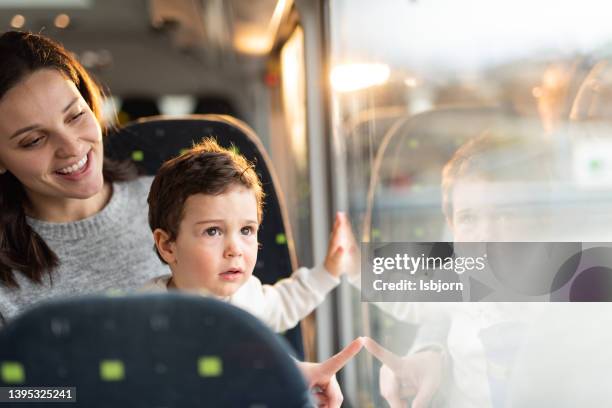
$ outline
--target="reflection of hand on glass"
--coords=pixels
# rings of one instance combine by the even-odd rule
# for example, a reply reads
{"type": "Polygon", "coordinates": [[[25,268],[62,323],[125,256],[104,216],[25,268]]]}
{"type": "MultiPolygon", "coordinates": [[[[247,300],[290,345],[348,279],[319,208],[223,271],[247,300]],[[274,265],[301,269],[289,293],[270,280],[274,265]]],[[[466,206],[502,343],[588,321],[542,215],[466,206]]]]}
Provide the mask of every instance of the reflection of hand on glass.
{"type": "Polygon", "coordinates": [[[359,272],[359,253],[358,248],[351,226],[350,222],[346,214],[342,212],[337,212],[328,247],[328,251],[325,261],[325,267],[329,273],[337,277],[345,273],[352,275],[359,272]]]}
{"type": "Polygon", "coordinates": [[[410,408],[427,408],[440,387],[443,375],[443,357],[440,351],[423,351],[403,357],[398,356],[386,349],[370,338],[364,338],[364,344],[367,350],[383,363],[380,372],[380,391],[382,395],[392,408],[403,408],[407,399],[414,398],[410,408]]]}
{"type": "Polygon", "coordinates": [[[341,369],[353,357],[363,348],[362,338],[358,338],[353,341],[341,351],[327,360],[321,363],[297,362],[298,367],[306,379],[309,387],[314,393],[317,399],[318,407],[333,408],[339,408],[343,400],[343,396],[336,378],[335,373],[341,369]]]}

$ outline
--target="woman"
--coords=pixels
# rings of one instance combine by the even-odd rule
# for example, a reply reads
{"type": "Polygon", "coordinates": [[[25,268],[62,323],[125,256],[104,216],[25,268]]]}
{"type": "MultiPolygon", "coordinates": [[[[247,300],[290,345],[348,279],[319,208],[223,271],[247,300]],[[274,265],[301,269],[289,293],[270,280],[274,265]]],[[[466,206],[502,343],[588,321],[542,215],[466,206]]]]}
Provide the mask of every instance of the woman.
{"type": "MultiPolygon", "coordinates": [[[[170,274],[153,252],[153,240],[148,225],[146,200],[151,178],[136,178],[132,167],[115,163],[103,157],[100,103],[101,93],[82,66],[60,45],[40,35],[17,32],[8,32],[0,36],[0,314],[4,316],[0,321],[12,318],[29,305],[48,298],[115,289],[127,290],[140,287],[146,282],[158,276],[170,274]]],[[[323,363],[296,362],[310,385],[316,392],[320,405],[335,408],[341,405],[343,397],[334,374],[362,348],[361,339],[356,339],[339,353],[323,363]]]]}
{"type": "Polygon", "coordinates": [[[101,92],[78,61],[60,45],[40,35],[18,32],[6,32],[0,38],[0,316],[0,325],[33,303],[48,298],[114,289],[127,290],[141,286],[145,281],[168,272],[154,255],[152,238],[148,228],[146,198],[151,178],[136,178],[132,167],[105,159],[103,153],[101,119],[101,92]]]}

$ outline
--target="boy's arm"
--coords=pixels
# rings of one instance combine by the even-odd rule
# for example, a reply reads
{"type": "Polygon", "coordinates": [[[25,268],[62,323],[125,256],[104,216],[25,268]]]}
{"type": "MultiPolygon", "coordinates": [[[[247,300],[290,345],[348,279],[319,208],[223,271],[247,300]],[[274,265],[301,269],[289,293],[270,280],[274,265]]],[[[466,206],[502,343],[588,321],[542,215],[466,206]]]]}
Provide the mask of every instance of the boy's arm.
{"type": "Polygon", "coordinates": [[[344,213],[337,213],[328,245],[328,250],[323,266],[319,266],[312,269],[301,268],[294,272],[291,277],[281,280],[273,285],[262,285],[258,279],[253,276],[239,292],[238,296],[234,296],[232,302],[250,311],[264,321],[275,331],[283,331],[293,327],[319,305],[330,291],[340,283],[339,276],[346,272],[351,260],[358,254],[356,242],[347,217],[344,213]]]}
{"type": "Polygon", "coordinates": [[[236,297],[234,303],[251,311],[276,332],[282,332],[293,327],[316,308],[324,299],[327,294],[339,284],[340,280],[327,272],[322,265],[313,269],[301,268],[294,272],[290,277],[282,279],[273,285],[262,285],[258,279],[253,276],[248,289],[241,292],[240,297],[236,297]]]}

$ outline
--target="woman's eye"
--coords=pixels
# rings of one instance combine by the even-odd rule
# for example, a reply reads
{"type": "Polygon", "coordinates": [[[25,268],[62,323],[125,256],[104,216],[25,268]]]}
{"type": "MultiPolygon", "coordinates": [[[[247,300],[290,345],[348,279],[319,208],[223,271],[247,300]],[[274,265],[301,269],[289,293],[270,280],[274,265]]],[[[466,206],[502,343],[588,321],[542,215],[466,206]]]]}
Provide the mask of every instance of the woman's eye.
{"type": "Polygon", "coordinates": [[[44,138],[44,136],[39,136],[37,137],[31,141],[30,141],[23,145],[23,147],[28,148],[35,147],[41,144],[44,138]]]}
{"type": "Polygon", "coordinates": [[[241,233],[244,235],[250,235],[254,233],[254,228],[249,226],[250,227],[244,227],[241,229],[241,233]]]}
{"type": "Polygon", "coordinates": [[[220,232],[219,228],[215,227],[212,227],[205,230],[205,235],[210,236],[216,236],[220,234],[220,232]]]}
{"type": "Polygon", "coordinates": [[[75,115],[70,118],[70,122],[72,122],[76,121],[80,118],[81,118],[85,111],[80,111],[75,115]]]}

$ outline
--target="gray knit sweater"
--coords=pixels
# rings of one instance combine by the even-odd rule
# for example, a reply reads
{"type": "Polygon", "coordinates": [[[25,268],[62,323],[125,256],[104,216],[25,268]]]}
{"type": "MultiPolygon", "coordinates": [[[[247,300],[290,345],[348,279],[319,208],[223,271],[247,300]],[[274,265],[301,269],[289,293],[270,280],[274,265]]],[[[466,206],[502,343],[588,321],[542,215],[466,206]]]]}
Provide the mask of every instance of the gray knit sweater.
{"type": "Polygon", "coordinates": [[[131,290],[142,286],[150,279],[169,273],[168,268],[160,262],[153,250],[153,238],[147,220],[148,207],[146,199],[152,178],[143,177],[132,181],[113,184],[113,193],[110,201],[102,211],[89,218],[69,223],[50,223],[28,218],[28,222],[58,256],[61,265],[52,273],[52,283],[46,275],[43,284],[33,283],[19,272],[15,273],[20,289],[13,289],[0,285],[0,313],[5,319],[9,320],[28,307],[43,300],[52,298],[113,290],[131,290]]]}

